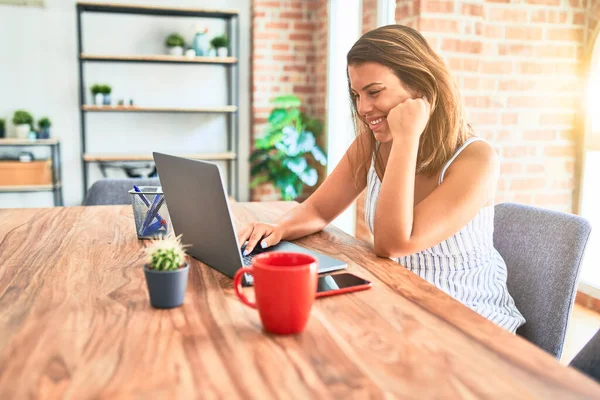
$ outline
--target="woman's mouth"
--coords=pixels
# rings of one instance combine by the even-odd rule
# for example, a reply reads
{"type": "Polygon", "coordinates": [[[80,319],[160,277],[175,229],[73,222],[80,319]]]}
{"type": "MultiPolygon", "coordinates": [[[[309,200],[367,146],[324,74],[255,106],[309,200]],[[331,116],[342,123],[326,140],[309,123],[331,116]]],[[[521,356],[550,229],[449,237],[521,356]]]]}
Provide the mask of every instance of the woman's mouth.
{"type": "Polygon", "coordinates": [[[369,126],[371,130],[375,130],[379,128],[383,123],[385,121],[386,117],[381,117],[374,119],[370,119],[368,122],[369,126]]]}

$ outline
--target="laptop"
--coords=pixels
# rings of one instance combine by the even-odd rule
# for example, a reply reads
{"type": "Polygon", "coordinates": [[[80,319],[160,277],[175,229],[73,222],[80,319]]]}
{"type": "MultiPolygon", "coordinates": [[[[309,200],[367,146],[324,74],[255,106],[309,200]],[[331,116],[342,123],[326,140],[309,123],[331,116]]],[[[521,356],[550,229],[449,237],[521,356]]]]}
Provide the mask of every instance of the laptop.
{"type": "MultiPolygon", "coordinates": [[[[239,268],[251,265],[251,260],[256,254],[271,251],[297,252],[313,255],[318,261],[318,273],[331,272],[347,268],[347,262],[316,252],[283,240],[277,245],[264,249],[259,246],[250,254],[244,257],[242,256],[245,245],[241,246],[238,242],[224,185],[218,166],[213,163],[153,152],[153,156],[165,198],[173,229],[176,235],[182,234],[182,242],[190,246],[185,250],[188,254],[227,276],[232,278],[239,268]]],[[[252,284],[252,277],[246,273],[244,285],[252,284]]]]}

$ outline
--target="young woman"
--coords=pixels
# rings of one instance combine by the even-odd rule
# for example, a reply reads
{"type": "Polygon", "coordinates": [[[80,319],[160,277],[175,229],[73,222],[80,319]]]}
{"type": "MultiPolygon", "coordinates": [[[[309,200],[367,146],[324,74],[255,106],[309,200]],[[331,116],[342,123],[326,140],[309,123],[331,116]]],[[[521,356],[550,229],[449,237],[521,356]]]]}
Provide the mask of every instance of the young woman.
{"type": "Polygon", "coordinates": [[[366,187],[365,218],[374,238],[374,251],[378,256],[391,258],[485,317],[514,333],[525,321],[506,288],[507,272],[505,263],[493,246],[494,196],[499,170],[498,156],[487,142],[474,136],[465,120],[461,99],[448,70],[441,58],[434,53],[420,33],[406,26],[390,25],[370,31],[357,41],[347,55],[347,74],[357,133],[357,137],[335,169],[313,195],[274,224],[255,223],[245,227],[238,233],[240,243],[248,242],[246,251],[251,252],[259,243],[264,248],[277,244],[280,240],[292,240],[320,231],[352,203],[366,187]]]}

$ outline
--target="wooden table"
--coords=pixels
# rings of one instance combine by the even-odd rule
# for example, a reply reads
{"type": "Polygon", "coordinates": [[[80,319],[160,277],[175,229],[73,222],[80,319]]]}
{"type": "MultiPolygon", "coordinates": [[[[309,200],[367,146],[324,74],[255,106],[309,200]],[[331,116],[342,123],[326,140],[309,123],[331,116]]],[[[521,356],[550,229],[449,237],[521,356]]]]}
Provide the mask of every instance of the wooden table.
{"type": "MultiPolygon", "coordinates": [[[[507,333],[395,263],[375,257],[369,247],[331,227],[297,243],[349,261],[349,270],[375,282],[371,290],[316,300],[306,331],[296,336],[272,336],[264,333],[257,313],[236,300],[230,279],[193,259],[184,306],[169,311],[150,308],[142,267],[142,242],[136,238],[130,206],[103,206],[41,209],[0,209],[0,399],[51,398],[303,398],[561,398],[600,398],[600,385],[572,369],[561,365],[549,355],[519,337],[507,333]]],[[[291,207],[292,203],[239,203],[231,205],[239,225],[255,219],[270,220],[291,207]]]]}

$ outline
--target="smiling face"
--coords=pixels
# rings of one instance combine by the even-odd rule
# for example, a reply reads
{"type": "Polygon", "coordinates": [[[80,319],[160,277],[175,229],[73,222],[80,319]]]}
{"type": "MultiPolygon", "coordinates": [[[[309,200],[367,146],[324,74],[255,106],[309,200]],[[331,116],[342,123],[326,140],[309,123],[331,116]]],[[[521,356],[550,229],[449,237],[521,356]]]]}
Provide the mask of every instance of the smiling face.
{"type": "Polygon", "coordinates": [[[380,142],[391,142],[392,136],[386,118],[391,109],[408,98],[415,97],[403,84],[401,80],[387,67],[377,63],[368,62],[357,64],[353,64],[348,67],[348,73],[350,80],[351,90],[358,115],[369,127],[372,130],[376,140],[380,142]]]}

